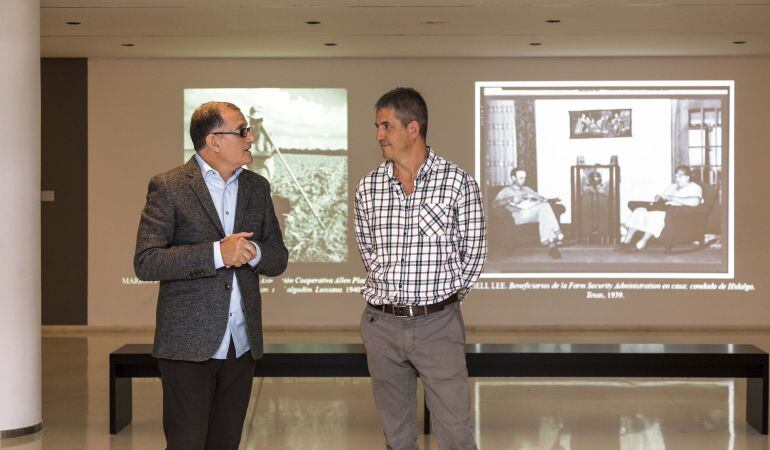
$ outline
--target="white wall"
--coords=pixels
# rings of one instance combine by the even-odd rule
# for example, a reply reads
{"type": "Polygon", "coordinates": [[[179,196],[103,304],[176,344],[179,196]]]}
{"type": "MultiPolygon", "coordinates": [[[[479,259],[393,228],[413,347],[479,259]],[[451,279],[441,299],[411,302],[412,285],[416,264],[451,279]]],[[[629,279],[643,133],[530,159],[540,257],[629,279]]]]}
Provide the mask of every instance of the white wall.
{"type": "MultiPolygon", "coordinates": [[[[719,79],[736,81],[736,215],[736,280],[756,283],[758,291],[747,295],[715,293],[649,293],[629,291],[624,301],[600,302],[586,300],[584,292],[512,291],[495,293],[474,291],[464,306],[467,326],[668,326],[770,325],[770,303],[766,268],[770,262],[770,242],[767,238],[768,209],[760,200],[768,194],[767,174],[770,113],[770,58],[676,58],[518,59],[210,59],[94,59],[89,62],[89,325],[152,325],[154,321],[156,286],[121,286],[121,277],[133,275],[132,260],[137,226],[150,176],[178,165],[183,145],[181,127],[183,89],[198,87],[336,87],[348,89],[349,133],[349,192],[353,192],[357,180],[378,163],[381,154],[374,141],[373,104],[382,93],[398,85],[414,86],[424,94],[430,109],[429,143],[439,152],[473,172],[474,150],[474,82],[484,80],[664,80],[719,79]]],[[[267,327],[353,327],[358,324],[363,305],[358,295],[320,299],[268,296],[264,297],[264,320],[267,327]]],[[[349,265],[333,266],[334,272],[363,275],[357,254],[352,252],[349,265]]]]}

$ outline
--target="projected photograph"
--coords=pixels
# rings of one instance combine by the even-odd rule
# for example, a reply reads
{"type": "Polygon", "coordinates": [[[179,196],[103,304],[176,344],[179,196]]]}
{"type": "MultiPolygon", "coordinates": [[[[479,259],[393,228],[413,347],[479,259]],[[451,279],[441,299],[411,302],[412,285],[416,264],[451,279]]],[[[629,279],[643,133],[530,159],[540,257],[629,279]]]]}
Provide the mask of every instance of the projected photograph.
{"type": "Polygon", "coordinates": [[[476,178],[481,187],[488,219],[488,237],[491,249],[483,277],[604,278],[733,278],[733,270],[733,81],[646,81],[598,82],[476,82],[476,178]]]}
{"type": "Polygon", "coordinates": [[[184,89],[184,163],[195,153],[189,134],[189,124],[192,113],[197,106],[208,101],[226,101],[238,106],[251,126],[252,134],[256,140],[252,147],[253,163],[247,168],[267,178],[271,185],[273,202],[284,236],[284,241],[290,253],[290,261],[311,263],[332,262],[343,262],[347,260],[347,223],[348,219],[347,194],[348,139],[347,134],[347,91],[343,89],[301,89],[255,88],[251,89],[184,89]]]}

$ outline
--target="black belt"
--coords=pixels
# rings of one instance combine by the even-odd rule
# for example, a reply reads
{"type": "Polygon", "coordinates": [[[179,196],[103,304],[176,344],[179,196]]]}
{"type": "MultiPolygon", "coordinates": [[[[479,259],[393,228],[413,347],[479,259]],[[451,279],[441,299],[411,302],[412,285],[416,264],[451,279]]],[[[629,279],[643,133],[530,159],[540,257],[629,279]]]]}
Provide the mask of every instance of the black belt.
{"type": "Polygon", "coordinates": [[[368,304],[368,306],[400,318],[405,318],[425,315],[446,309],[445,307],[459,301],[458,293],[454,293],[449,297],[439,302],[428,305],[406,305],[402,306],[390,304],[380,305],[376,305],[368,304]]]}

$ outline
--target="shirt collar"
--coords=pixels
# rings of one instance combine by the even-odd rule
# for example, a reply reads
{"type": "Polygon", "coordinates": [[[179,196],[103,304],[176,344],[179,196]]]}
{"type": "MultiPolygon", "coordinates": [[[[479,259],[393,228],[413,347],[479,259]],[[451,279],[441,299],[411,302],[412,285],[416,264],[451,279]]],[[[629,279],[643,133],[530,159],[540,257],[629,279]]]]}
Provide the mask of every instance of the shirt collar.
{"type": "MultiPolygon", "coordinates": [[[[437,156],[430,146],[426,146],[427,152],[426,159],[419,169],[417,175],[415,179],[420,179],[426,176],[433,168],[437,159],[437,156]]],[[[393,165],[392,161],[388,160],[385,163],[386,172],[390,179],[394,178],[393,171],[393,165]]]]}
{"type": "MultiPolygon", "coordinates": [[[[202,158],[196,153],[194,156],[200,168],[202,176],[205,180],[208,175],[213,173],[213,176],[217,177],[221,180],[221,177],[218,172],[214,169],[202,158]]],[[[243,167],[238,167],[233,173],[233,174],[227,182],[228,183],[233,181],[237,179],[242,171],[243,171],[243,167]]]]}

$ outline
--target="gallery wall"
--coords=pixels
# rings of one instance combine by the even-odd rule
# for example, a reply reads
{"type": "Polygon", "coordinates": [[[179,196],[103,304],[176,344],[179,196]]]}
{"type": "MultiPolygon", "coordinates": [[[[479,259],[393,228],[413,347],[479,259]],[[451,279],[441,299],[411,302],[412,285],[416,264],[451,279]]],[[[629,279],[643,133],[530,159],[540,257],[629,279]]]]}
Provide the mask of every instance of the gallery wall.
{"type": "MultiPolygon", "coordinates": [[[[598,301],[561,291],[515,289],[473,292],[463,307],[468,327],[760,327],[770,325],[767,267],[770,245],[764,237],[769,214],[760,199],[767,195],[766,168],[770,160],[766,147],[770,141],[770,92],[767,88],[770,58],[653,58],[561,59],[212,59],[91,59],[88,68],[89,191],[88,324],[99,326],[151,326],[154,322],[156,285],[131,281],[136,230],[150,176],[179,165],[183,146],[182,117],[184,88],[263,87],[318,87],[347,89],[349,124],[349,192],[353,192],[357,180],[380,162],[381,154],[374,140],[373,104],[382,93],[396,86],[414,86],[424,94],[430,110],[429,143],[436,151],[474,173],[474,82],[486,80],[735,80],[735,280],[753,285],[754,291],[629,292],[621,301],[598,301]]],[[[304,297],[266,295],[262,301],[266,328],[350,328],[358,325],[364,301],[357,295],[304,297]]],[[[355,277],[364,276],[355,247],[347,260],[333,270],[355,277]]],[[[303,267],[305,277],[328,271],[328,267],[303,267]]]]}

